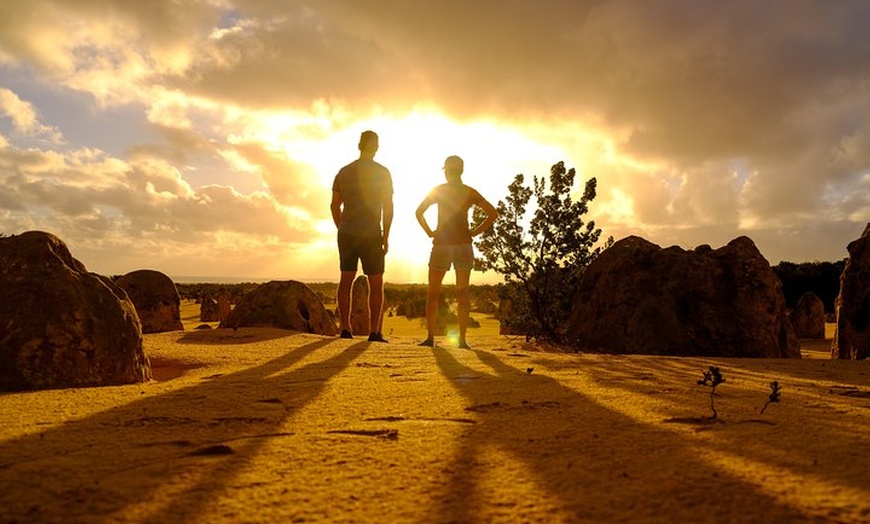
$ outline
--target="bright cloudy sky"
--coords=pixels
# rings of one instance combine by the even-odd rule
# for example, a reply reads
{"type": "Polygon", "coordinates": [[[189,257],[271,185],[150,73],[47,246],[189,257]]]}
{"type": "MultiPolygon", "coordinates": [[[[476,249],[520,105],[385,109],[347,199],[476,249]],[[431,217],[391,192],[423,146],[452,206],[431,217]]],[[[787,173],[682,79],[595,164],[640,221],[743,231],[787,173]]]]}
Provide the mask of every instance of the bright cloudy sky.
{"type": "Polygon", "coordinates": [[[359,132],[371,128],[382,136],[378,158],[394,175],[396,213],[386,278],[395,282],[425,282],[429,244],[412,213],[429,188],[443,181],[442,161],[453,153],[466,159],[466,180],[493,202],[503,199],[514,174],[543,175],[559,160],[578,170],[578,192],[587,177],[598,177],[598,195],[588,216],[616,239],[635,233],[663,246],[722,245],[738,235],[749,235],[771,263],[844,259],[847,243],[860,235],[870,215],[870,2],[670,0],[645,1],[517,0],[189,0],[32,0],[0,3],[0,233],[13,234],[38,228],[58,234],[90,271],[116,275],[147,267],[172,275],[336,280],[338,269],[329,205],[331,181],[340,167],[356,158],[359,132]]]}

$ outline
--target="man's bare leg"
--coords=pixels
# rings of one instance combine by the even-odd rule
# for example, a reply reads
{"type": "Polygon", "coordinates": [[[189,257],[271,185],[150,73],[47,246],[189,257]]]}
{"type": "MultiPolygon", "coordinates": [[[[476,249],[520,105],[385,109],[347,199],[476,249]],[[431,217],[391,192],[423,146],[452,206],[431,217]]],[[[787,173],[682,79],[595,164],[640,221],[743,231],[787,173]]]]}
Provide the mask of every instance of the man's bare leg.
{"type": "Polygon", "coordinates": [[[340,316],[340,331],[351,333],[349,318],[350,316],[351,294],[352,286],[356,275],[356,271],[342,271],[337,292],[337,299],[340,316]]]}
{"type": "Polygon", "coordinates": [[[383,320],[382,311],[384,299],[384,293],[383,274],[378,274],[374,275],[367,275],[369,286],[370,331],[373,333],[382,333],[382,326],[383,320]]]}

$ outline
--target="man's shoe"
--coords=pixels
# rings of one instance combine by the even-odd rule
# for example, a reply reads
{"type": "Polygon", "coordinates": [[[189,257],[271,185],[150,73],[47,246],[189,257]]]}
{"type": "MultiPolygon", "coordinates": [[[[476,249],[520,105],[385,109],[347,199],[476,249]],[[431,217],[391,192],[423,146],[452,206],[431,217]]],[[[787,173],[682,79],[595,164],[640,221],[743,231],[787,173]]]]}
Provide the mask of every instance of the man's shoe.
{"type": "Polygon", "coordinates": [[[431,336],[426,339],[417,345],[419,346],[426,347],[434,347],[435,345],[434,339],[431,336]]]}
{"type": "Polygon", "coordinates": [[[457,347],[461,349],[471,349],[471,347],[464,341],[460,341],[462,342],[459,342],[457,347]]]}
{"type": "Polygon", "coordinates": [[[350,331],[346,330],[341,330],[340,337],[340,338],[345,339],[352,339],[353,337],[352,333],[350,331]]]}
{"type": "Polygon", "coordinates": [[[368,340],[369,342],[373,342],[388,343],[388,341],[382,337],[384,336],[379,332],[373,332],[369,334],[368,340]]]}

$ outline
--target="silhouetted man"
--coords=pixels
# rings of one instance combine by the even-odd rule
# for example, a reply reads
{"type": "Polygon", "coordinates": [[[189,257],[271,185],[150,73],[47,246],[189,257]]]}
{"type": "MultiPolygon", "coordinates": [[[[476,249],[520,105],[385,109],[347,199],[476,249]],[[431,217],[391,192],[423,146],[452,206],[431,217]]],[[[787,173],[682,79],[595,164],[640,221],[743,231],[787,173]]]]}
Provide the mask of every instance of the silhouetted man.
{"type": "Polygon", "coordinates": [[[337,299],[340,312],[340,338],[353,338],[349,323],[351,292],[359,261],[369,284],[370,333],[368,340],[374,342],[387,342],[382,336],[383,278],[389,234],[393,217],[393,186],[389,169],[373,160],[379,146],[377,133],[365,130],[361,135],[359,143],[360,158],[343,167],[334,179],[331,206],[332,217],[338,230],[338,244],[341,273],[337,299]]]}
{"type": "Polygon", "coordinates": [[[424,199],[416,210],[416,218],[426,233],[433,241],[429,264],[429,281],[426,310],[428,335],[420,346],[433,346],[440,294],[443,278],[452,265],[455,271],[458,308],[459,333],[458,347],[470,349],[465,339],[469,316],[469,282],[474,260],[471,238],[482,233],[492,225],[498,216],[497,209],[473,188],[462,183],[461,176],[464,170],[464,162],[459,156],[450,156],[445,160],[444,170],[447,183],[435,187],[424,199]],[[471,231],[469,227],[468,213],[472,206],[479,206],[486,215],[485,221],[471,231]],[[423,214],[433,203],[438,206],[437,228],[433,233],[423,214]]]}

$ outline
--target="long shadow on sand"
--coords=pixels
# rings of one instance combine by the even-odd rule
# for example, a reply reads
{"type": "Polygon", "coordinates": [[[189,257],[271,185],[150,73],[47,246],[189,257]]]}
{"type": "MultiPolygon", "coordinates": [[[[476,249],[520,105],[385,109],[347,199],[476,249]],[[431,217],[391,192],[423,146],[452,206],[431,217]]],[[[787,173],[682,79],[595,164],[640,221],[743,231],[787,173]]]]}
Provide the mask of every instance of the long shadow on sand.
{"type": "Polygon", "coordinates": [[[716,471],[691,452],[679,435],[640,423],[608,408],[546,376],[526,373],[504,363],[496,354],[475,350],[477,361],[467,352],[462,358],[469,364],[462,363],[445,349],[437,349],[434,356],[442,373],[468,401],[467,410],[477,414],[480,422],[469,427],[460,439],[452,466],[453,478],[447,492],[437,499],[435,520],[465,522],[499,519],[542,521],[542,516],[551,515],[553,521],[592,522],[617,522],[630,514],[634,522],[800,522],[808,519],[795,508],[783,504],[749,484],[720,471],[716,471]],[[510,499],[499,493],[516,493],[522,490],[498,491],[498,483],[530,484],[527,497],[510,499]]]}
{"type": "Polygon", "coordinates": [[[328,337],[294,349],[267,362],[235,373],[204,379],[203,383],[132,402],[49,430],[0,443],[0,522],[95,522],[127,520],[158,523],[192,521],[208,501],[243,469],[269,440],[291,437],[293,430],[284,423],[301,408],[317,399],[328,382],[357,358],[368,344],[360,343],[341,349],[328,337]],[[294,369],[298,362],[317,353],[325,357],[294,369]],[[43,483],[41,479],[50,477],[54,480],[43,483]]]}
{"type": "Polygon", "coordinates": [[[665,410],[673,417],[688,416],[687,397],[691,398],[695,415],[708,416],[708,392],[695,384],[708,364],[721,368],[726,381],[719,389],[717,404],[721,421],[700,445],[807,479],[815,478],[821,482],[850,486],[858,490],[870,491],[866,473],[870,468],[870,456],[856,451],[867,449],[870,439],[863,412],[870,407],[870,383],[858,363],[846,361],[785,361],[781,359],[745,359],[624,358],[594,366],[594,372],[584,368],[583,373],[594,374],[594,380],[611,388],[621,389],[640,398],[654,399],[661,405],[667,400],[665,410]],[[784,387],[783,400],[769,409],[763,416],[758,413],[769,391],[766,387],[771,380],[776,380],[784,387]],[[795,430],[801,433],[800,445],[789,438],[795,430]],[[833,386],[817,384],[821,376],[837,384],[833,386]],[[754,425],[755,430],[747,431],[745,424],[754,425]],[[839,465],[820,468],[819,463],[839,465]],[[849,393],[864,394],[850,397],[849,393]]]}
{"type": "Polygon", "coordinates": [[[178,344],[215,345],[224,345],[247,344],[272,340],[279,339],[287,336],[287,330],[277,328],[263,327],[251,329],[242,327],[237,329],[227,328],[220,328],[204,330],[185,331],[178,340],[178,344]]]}

